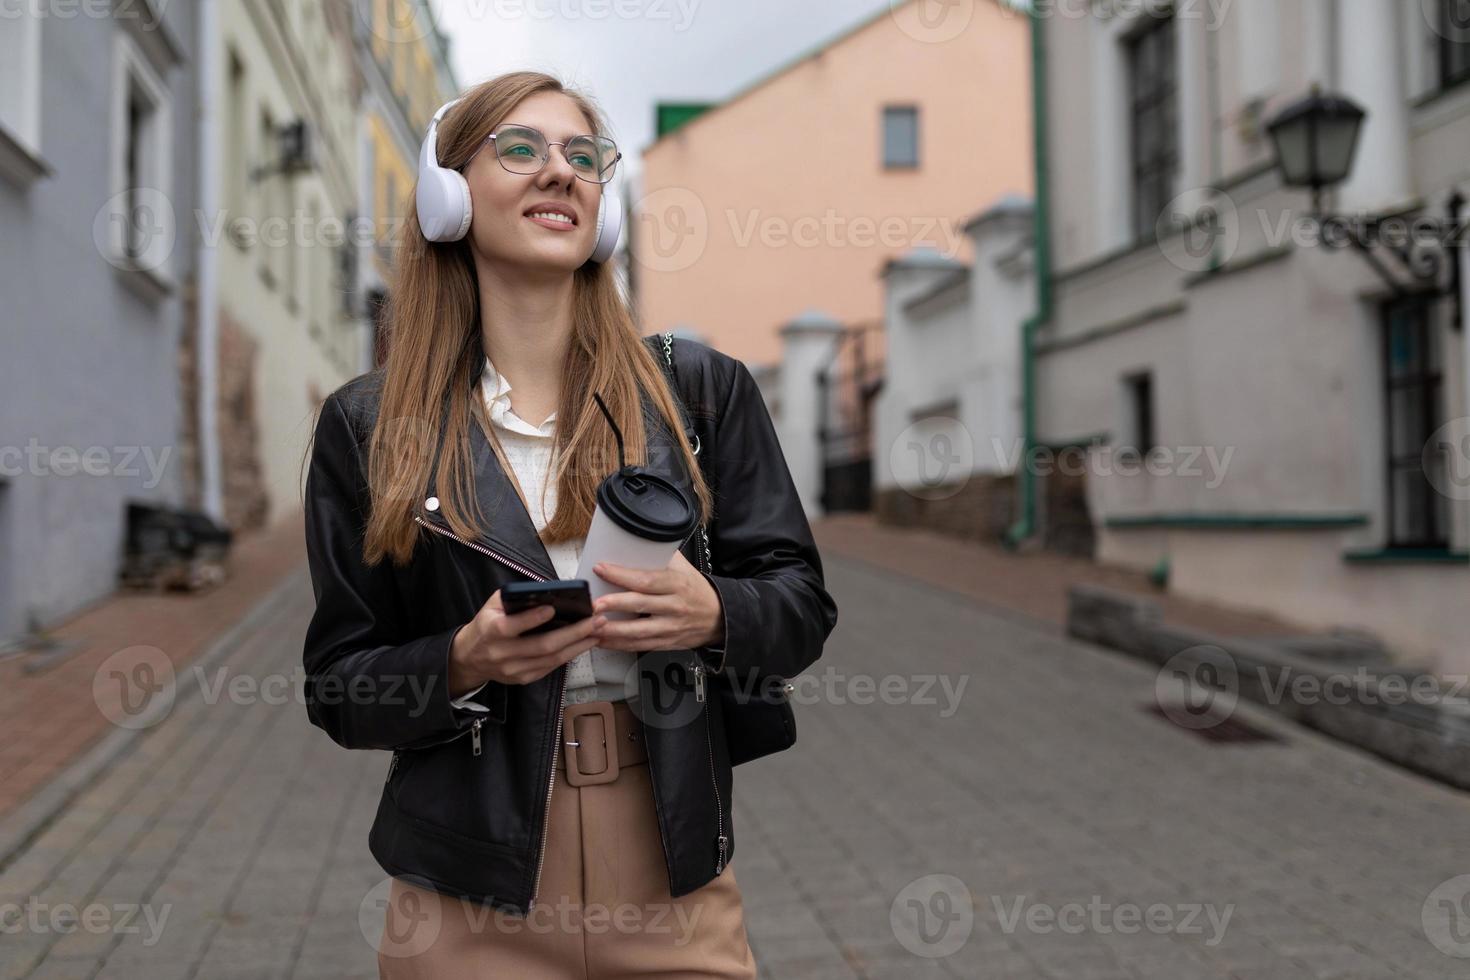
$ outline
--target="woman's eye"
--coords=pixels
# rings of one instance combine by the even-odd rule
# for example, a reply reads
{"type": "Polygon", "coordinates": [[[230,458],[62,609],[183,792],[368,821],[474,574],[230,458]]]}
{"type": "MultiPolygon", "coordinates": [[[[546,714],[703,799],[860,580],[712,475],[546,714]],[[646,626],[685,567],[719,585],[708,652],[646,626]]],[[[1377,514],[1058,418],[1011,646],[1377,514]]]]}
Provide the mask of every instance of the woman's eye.
{"type": "Polygon", "coordinates": [[[529,146],[523,144],[511,147],[507,152],[514,154],[518,153],[522,155],[535,155],[529,146]]]}

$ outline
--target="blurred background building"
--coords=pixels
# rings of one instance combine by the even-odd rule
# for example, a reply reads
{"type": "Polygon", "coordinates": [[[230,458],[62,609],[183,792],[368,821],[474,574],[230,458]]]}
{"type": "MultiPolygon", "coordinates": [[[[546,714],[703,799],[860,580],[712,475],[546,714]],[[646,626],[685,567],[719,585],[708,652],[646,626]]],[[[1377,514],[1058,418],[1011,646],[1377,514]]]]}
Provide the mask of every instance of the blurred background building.
{"type": "Polygon", "coordinates": [[[418,151],[433,112],[460,91],[449,61],[449,45],[427,6],[418,0],[372,0],[370,15],[355,19],[356,50],[364,85],[359,109],[361,166],[360,219],[375,232],[367,246],[359,249],[356,289],[371,323],[371,340],[362,370],[380,364],[383,351],[380,315],[387,298],[387,282],[391,269],[394,235],[414,194],[418,151]]]}
{"type": "MultiPolygon", "coordinates": [[[[880,273],[886,260],[920,243],[956,258],[968,258],[970,245],[960,227],[967,217],[1009,192],[1030,194],[1032,175],[1027,20],[993,0],[981,0],[961,33],[933,44],[922,3],[884,5],[869,18],[753,82],[718,104],[663,103],[657,107],[658,139],[642,153],[641,214],[631,244],[639,310],[649,331],[687,325],[720,349],[755,366],[772,365],[782,357],[781,326],[812,307],[845,324],[878,320],[883,307],[880,273]]],[[[881,332],[873,333],[871,354],[881,354],[881,332]]]]}
{"type": "MultiPolygon", "coordinates": [[[[1036,444],[1087,448],[1086,477],[1049,494],[1042,476],[1028,492],[1047,501],[1074,496],[1065,513],[1090,515],[1099,561],[1160,570],[1174,592],[1284,616],[1310,627],[1369,628],[1402,652],[1447,668],[1466,669],[1462,599],[1470,592],[1470,504],[1446,484],[1461,453],[1442,426],[1465,415],[1466,356],[1458,272],[1464,248],[1440,249],[1442,277],[1417,278],[1381,243],[1364,250],[1318,245],[1307,192],[1284,185],[1266,123],[1316,87],[1351,99],[1367,113],[1345,180],[1325,195],[1329,213],[1440,218],[1452,193],[1470,177],[1469,41],[1450,3],[1292,3],[1240,0],[1212,21],[1197,4],[1162,15],[1040,18],[1038,121],[1048,144],[1042,192],[1049,261],[1043,264],[1043,315],[1032,336],[1036,444]]],[[[1041,506],[1029,531],[1044,532],[1048,521],[1041,506]]]]}
{"type": "Polygon", "coordinates": [[[139,3],[129,16],[48,20],[27,4],[0,15],[0,289],[5,354],[0,359],[0,415],[4,431],[0,475],[0,638],[49,622],[115,588],[129,499],[177,505],[185,495],[184,462],[175,450],[188,407],[181,399],[180,342],[190,328],[190,291],[194,268],[187,222],[196,197],[197,5],[139,3]]]}

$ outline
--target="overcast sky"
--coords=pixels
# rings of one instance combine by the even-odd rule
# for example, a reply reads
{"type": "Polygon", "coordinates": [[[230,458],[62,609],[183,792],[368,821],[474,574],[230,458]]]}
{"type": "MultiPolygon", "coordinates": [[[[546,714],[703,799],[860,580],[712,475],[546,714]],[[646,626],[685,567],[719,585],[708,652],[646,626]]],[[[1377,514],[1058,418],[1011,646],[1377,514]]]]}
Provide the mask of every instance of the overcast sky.
{"type": "Polygon", "coordinates": [[[466,88],[492,75],[521,68],[546,71],[593,96],[605,113],[631,173],[641,169],[637,157],[654,138],[654,105],[661,101],[713,102],[722,100],[797,55],[890,7],[889,0],[430,0],[443,31],[450,37],[453,67],[460,85],[466,88]]]}

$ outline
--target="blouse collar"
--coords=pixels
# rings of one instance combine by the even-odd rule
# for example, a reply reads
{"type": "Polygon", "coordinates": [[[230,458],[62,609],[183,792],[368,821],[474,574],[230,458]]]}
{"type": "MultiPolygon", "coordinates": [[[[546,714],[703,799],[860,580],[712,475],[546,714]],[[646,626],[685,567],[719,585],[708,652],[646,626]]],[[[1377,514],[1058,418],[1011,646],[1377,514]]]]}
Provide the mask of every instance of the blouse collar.
{"type": "Polygon", "coordinates": [[[498,372],[487,355],[482,369],[481,386],[489,410],[492,423],[508,430],[531,436],[548,437],[553,436],[557,412],[553,411],[539,427],[534,426],[516,414],[511,407],[509,395],[511,388],[509,381],[498,372]]]}

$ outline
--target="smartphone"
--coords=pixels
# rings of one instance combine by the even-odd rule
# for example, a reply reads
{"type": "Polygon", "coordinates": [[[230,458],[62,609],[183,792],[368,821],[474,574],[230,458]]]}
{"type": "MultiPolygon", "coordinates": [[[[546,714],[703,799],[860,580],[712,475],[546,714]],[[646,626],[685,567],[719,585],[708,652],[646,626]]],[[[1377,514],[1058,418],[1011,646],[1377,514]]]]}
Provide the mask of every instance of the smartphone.
{"type": "Polygon", "coordinates": [[[579,579],[542,581],[518,581],[505,584],[500,590],[503,609],[508,614],[518,613],[543,605],[551,605],[556,610],[552,618],[523,632],[522,637],[551,631],[587,618],[594,613],[588,581],[579,579]]]}

